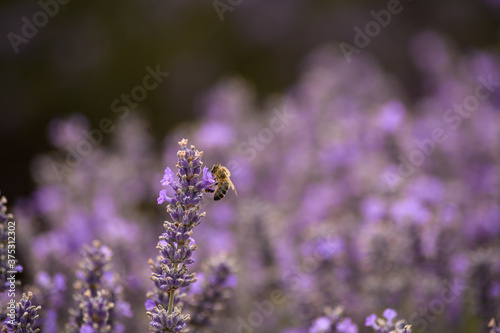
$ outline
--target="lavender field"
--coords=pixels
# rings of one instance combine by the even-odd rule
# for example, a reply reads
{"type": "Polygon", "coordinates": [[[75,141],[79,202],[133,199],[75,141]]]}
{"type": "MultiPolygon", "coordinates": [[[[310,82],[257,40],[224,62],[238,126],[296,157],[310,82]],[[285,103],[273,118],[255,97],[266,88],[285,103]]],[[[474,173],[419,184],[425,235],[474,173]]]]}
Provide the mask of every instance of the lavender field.
{"type": "MultiPolygon", "coordinates": [[[[121,97],[111,102],[111,112],[96,117],[81,111],[52,114],[43,130],[50,146],[29,157],[29,172],[13,166],[0,177],[0,306],[3,332],[81,332],[159,332],[404,333],[413,332],[500,333],[500,50],[496,47],[466,49],[447,34],[423,28],[407,38],[408,60],[420,81],[418,94],[409,92],[405,75],[396,74],[384,57],[349,41],[330,40],[311,47],[297,62],[296,75],[282,91],[263,93],[260,86],[240,72],[222,74],[195,97],[195,110],[187,116],[171,110],[164,117],[167,129],[158,135],[155,114],[163,112],[141,104],[140,96],[171,80],[181,80],[164,67],[150,62],[130,93],[133,100],[121,97]],[[33,189],[12,195],[1,186],[17,175],[32,180],[33,189]],[[230,188],[220,201],[213,196],[227,180],[211,168],[217,163],[227,168],[236,191],[230,188]]],[[[213,8],[216,18],[244,9],[219,2],[213,8]]],[[[2,149],[9,150],[10,141],[3,140],[2,149]]],[[[2,165],[13,163],[4,154],[2,165]]]]}

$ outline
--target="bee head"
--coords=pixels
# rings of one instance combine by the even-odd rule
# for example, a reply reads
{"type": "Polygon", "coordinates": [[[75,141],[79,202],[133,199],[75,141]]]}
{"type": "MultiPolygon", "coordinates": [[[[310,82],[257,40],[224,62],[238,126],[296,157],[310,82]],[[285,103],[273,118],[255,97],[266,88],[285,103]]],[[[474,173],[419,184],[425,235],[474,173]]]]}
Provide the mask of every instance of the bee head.
{"type": "Polygon", "coordinates": [[[211,172],[212,174],[216,173],[219,169],[220,168],[220,164],[216,164],[212,167],[211,172]]]}

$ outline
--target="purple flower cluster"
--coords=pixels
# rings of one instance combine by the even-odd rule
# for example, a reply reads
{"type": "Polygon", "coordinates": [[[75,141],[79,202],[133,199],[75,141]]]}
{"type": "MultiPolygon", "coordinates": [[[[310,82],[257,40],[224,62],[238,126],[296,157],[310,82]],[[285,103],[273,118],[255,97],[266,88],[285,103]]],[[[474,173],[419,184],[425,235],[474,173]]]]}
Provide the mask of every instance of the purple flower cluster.
{"type": "Polygon", "coordinates": [[[190,319],[189,314],[182,314],[178,308],[176,308],[171,312],[164,309],[162,305],[158,305],[151,312],[147,312],[148,316],[150,319],[150,328],[152,332],[182,332],[185,328],[190,319]]]}
{"type": "Polygon", "coordinates": [[[66,332],[82,332],[86,333],[109,332],[123,332],[124,328],[121,319],[126,316],[131,316],[129,305],[121,299],[122,289],[117,281],[117,277],[110,270],[110,262],[112,254],[110,249],[98,241],[94,241],[91,246],[84,247],[83,255],[80,265],[80,269],[77,273],[78,280],[75,284],[75,292],[74,299],[78,306],[70,311],[71,316],[70,321],[66,327],[66,332]]]}
{"type": "Polygon", "coordinates": [[[407,318],[414,330],[462,332],[473,315],[480,319],[476,325],[485,328],[489,319],[498,315],[500,290],[499,260],[500,216],[499,194],[500,172],[498,130],[500,97],[498,56],[482,51],[462,57],[444,39],[432,33],[423,33],[412,40],[412,54],[424,80],[425,94],[415,102],[408,102],[392,79],[368,57],[360,55],[355,66],[347,66],[329,47],[319,50],[306,61],[304,77],[282,97],[265,104],[263,113],[255,99],[253,90],[240,80],[229,80],[215,87],[206,97],[205,116],[198,127],[186,128],[175,135],[189,135],[205,142],[214,161],[225,161],[244,200],[227,199],[227,207],[207,207],[207,222],[199,227],[202,235],[218,234],[218,239],[197,237],[197,244],[208,243],[204,247],[237,252],[240,271],[253,273],[239,276],[239,288],[254,296],[244,302],[242,315],[250,325],[256,311],[253,301],[264,302],[276,287],[287,292],[287,308],[277,307],[274,315],[260,324],[260,330],[275,330],[281,327],[303,327],[322,315],[321,309],[332,304],[342,304],[355,322],[362,323],[367,314],[390,307],[412,315],[407,318]],[[289,316],[292,322],[284,325],[278,319],[289,316]],[[225,223],[218,220],[220,216],[228,217],[225,223]],[[488,97],[475,96],[476,90],[488,97]]]}
{"type": "Polygon", "coordinates": [[[33,291],[35,301],[38,304],[43,304],[40,314],[39,322],[42,331],[53,332],[59,331],[59,318],[64,316],[67,311],[65,307],[66,283],[66,277],[62,274],[56,273],[52,279],[46,271],[40,271],[35,276],[35,284],[29,288],[33,291]]]}
{"type": "Polygon", "coordinates": [[[15,214],[20,221],[17,232],[33,245],[22,264],[35,271],[46,270],[72,277],[81,246],[96,238],[105,239],[127,284],[127,297],[138,301],[131,305],[136,318],[144,317],[142,304],[152,276],[154,287],[145,304],[151,319],[122,321],[128,332],[143,331],[149,322],[153,330],[187,330],[186,322],[209,322],[219,331],[251,330],[266,332],[351,331],[372,329],[386,331],[406,330],[388,309],[381,318],[371,314],[367,321],[371,328],[362,327],[368,314],[382,312],[389,307],[404,315],[413,331],[467,333],[487,330],[490,318],[497,318],[500,310],[500,168],[498,135],[500,123],[500,62],[496,52],[478,51],[461,54],[444,38],[427,31],[410,40],[410,53],[422,80],[418,96],[405,96],[400,83],[363,51],[348,67],[332,46],[322,47],[305,59],[302,74],[296,84],[280,95],[265,101],[255,98],[258,94],[242,79],[225,80],[211,89],[200,103],[203,107],[195,123],[175,128],[165,139],[161,155],[157,154],[144,122],[136,117],[117,125],[109,146],[102,145],[78,162],[70,155],[70,168],[59,181],[51,165],[55,161],[64,162],[67,145],[74,150],[89,124],[81,115],[53,123],[50,134],[57,151],[38,157],[32,168],[38,187],[33,196],[17,203],[15,214]],[[200,163],[201,154],[183,142],[176,162],[173,158],[178,137],[193,137],[210,155],[202,157],[207,164],[221,163],[228,168],[239,194],[238,201],[231,194],[206,208],[206,217],[198,212],[204,190],[213,185],[212,175],[200,163]],[[215,324],[211,323],[222,281],[210,277],[222,274],[224,265],[195,284],[194,271],[201,271],[200,264],[223,252],[231,254],[238,265],[236,297],[223,300],[230,310],[215,324]],[[158,186],[153,180],[162,166],[177,164],[178,172],[166,169],[158,202],[166,204],[170,218],[158,243],[159,227],[152,203],[158,186]],[[350,318],[334,316],[322,310],[333,305],[341,305],[350,318]],[[154,256],[151,245],[158,244],[159,259],[150,261],[151,273],[146,267],[147,259],[154,256]],[[196,225],[196,246],[192,237],[196,225]]]}
{"type": "Polygon", "coordinates": [[[192,256],[197,247],[191,237],[193,233],[193,228],[200,224],[206,213],[198,213],[205,190],[213,186],[214,181],[207,167],[203,167],[201,159],[203,152],[196,150],[194,146],[187,148],[187,140],[183,139],[179,144],[177,171],[178,183],[174,179],[174,173],[167,167],[161,183],[165,187],[169,186],[174,192],[173,197],[169,197],[166,189],[161,191],[158,200],[158,204],[168,202],[167,210],[173,222],[165,221],[164,227],[167,231],[159,237],[158,248],[160,252],[159,265],[150,262],[152,270],[152,279],[156,288],[157,304],[148,315],[151,319],[150,326],[154,332],[179,332],[184,329],[191,316],[181,314],[180,303],[175,304],[175,298],[177,290],[188,287],[197,280],[195,273],[189,273],[187,265],[194,263],[192,256]],[[203,169],[203,177],[199,178],[203,169]]]}
{"type": "Polygon", "coordinates": [[[36,306],[32,300],[33,296],[32,292],[23,295],[19,302],[14,303],[14,297],[16,293],[16,288],[20,288],[20,283],[14,272],[23,272],[23,267],[17,262],[15,248],[16,228],[12,214],[8,214],[6,206],[7,200],[5,197],[0,197],[0,298],[0,323],[2,326],[2,332],[15,333],[36,333],[40,331],[39,326],[39,312],[42,306],[36,306]]]}
{"type": "Polygon", "coordinates": [[[36,333],[40,331],[37,321],[39,317],[38,312],[42,307],[34,305],[32,301],[33,295],[30,291],[28,294],[23,294],[22,298],[16,305],[15,313],[14,318],[9,318],[5,321],[4,325],[4,329],[9,333],[36,333]]]}
{"type": "Polygon", "coordinates": [[[72,277],[77,269],[81,248],[95,239],[103,239],[115,254],[114,259],[120,267],[125,267],[126,278],[136,282],[130,287],[141,290],[136,293],[142,295],[148,282],[141,279],[138,275],[144,265],[143,259],[148,257],[148,252],[143,249],[156,240],[149,217],[142,209],[152,198],[147,197],[154,192],[153,178],[157,168],[153,153],[146,148],[151,146],[152,138],[142,130],[145,125],[143,121],[131,115],[130,122],[124,123],[115,131],[109,147],[104,145],[96,146],[88,156],[77,155],[76,146],[87,138],[81,133],[90,131],[90,123],[81,115],[75,115],[65,119],[56,119],[50,124],[49,137],[56,150],[46,155],[39,156],[33,163],[33,177],[40,185],[29,199],[21,200],[17,203],[15,212],[19,220],[26,221],[18,226],[18,233],[32,236],[31,242],[36,249],[26,263],[36,271],[47,270],[47,267],[57,267],[59,272],[72,277]],[[58,174],[54,168],[56,162],[66,166],[66,172],[58,174]],[[152,231],[146,234],[139,231],[144,227],[152,231]]]}
{"type": "Polygon", "coordinates": [[[396,311],[392,309],[386,309],[383,314],[383,318],[379,318],[374,314],[367,317],[365,322],[365,326],[370,327],[377,333],[412,333],[411,326],[410,324],[409,326],[405,320],[398,320],[397,322],[393,322],[397,315],[396,311]]]}

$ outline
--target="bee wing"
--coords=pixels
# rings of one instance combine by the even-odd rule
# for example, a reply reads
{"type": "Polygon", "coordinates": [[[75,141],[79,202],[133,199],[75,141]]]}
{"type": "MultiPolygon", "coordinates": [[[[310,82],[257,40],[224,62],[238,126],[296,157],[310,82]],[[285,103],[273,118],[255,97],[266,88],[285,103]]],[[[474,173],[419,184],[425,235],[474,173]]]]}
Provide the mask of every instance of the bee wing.
{"type": "Polygon", "coordinates": [[[229,178],[228,180],[231,188],[235,193],[237,196],[237,192],[235,187],[233,183],[229,178]]]}

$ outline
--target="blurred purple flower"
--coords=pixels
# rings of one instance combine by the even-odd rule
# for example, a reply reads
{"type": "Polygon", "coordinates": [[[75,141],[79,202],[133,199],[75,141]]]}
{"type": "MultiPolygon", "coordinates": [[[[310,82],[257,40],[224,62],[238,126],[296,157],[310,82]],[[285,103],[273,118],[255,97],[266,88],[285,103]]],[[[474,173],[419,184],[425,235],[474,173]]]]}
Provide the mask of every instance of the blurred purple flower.
{"type": "Polygon", "coordinates": [[[374,314],[372,314],[366,318],[365,326],[370,327],[377,333],[411,333],[411,325],[408,325],[405,320],[400,320],[393,324],[393,320],[397,315],[396,311],[392,309],[386,309],[383,314],[383,318],[379,318],[374,314]]]}
{"type": "Polygon", "coordinates": [[[335,309],[327,308],[325,310],[325,316],[322,316],[314,320],[308,332],[311,333],[357,333],[358,331],[357,325],[352,322],[351,318],[345,317],[343,315],[343,307],[336,307],[335,309]]]}
{"type": "Polygon", "coordinates": [[[66,327],[66,332],[91,332],[112,331],[117,329],[120,325],[120,321],[125,317],[129,317],[132,315],[129,304],[122,300],[122,288],[117,281],[117,276],[110,272],[110,264],[112,253],[110,249],[96,240],[92,242],[92,246],[85,246],[80,264],[80,269],[77,273],[78,280],[75,284],[75,291],[74,298],[77,304],[74,309],[70,310],[70,320],[66,327]]]}
{"type": "Polygon", "coordinates": [[[397,316],[397,312],[395,310],[387,308],[383,313],[383,316],[387,319],[387,323],[390,324],[394,323],[393,322],[393,319],[397,316]]]}
{"type": "Polygon", "coordinates": [[[324,316],[323,317],[317,318],[313,323],[310,329],[309,328],[309,333],[322,333],[329,332],[332,324],[331,320],[328,317],[324,316]]]}
{"type": "Polygon", "coordinates": [[[356,324],[352,322],[352,319],[350,318],[345,318],[338,323],[337,322],[336,328],[338,332],[339,333],[356,333],[358,332],[358,328],[356,324]]]}
{"type": "Polygon", "coordinates": [[[190,309],[191,315],[190,328],[192,325],[195,329],[204,329],[213,325],[216,320],[216,313],[224,309],[224,302],[231,294],[229,289],[235,287],[235,278],[232,265],[228,263],[228,259],[224,257],[219,257],[211,260],[207,265],[206,271],[204,275],[204,279],[193,285],[197,290],[190,289],[190,297],[187,303],[190,309]]]}
{"type": "Polygon", "coordinates": [[[226,124],[218,122],[208,122],[201,125],[197,133],[196,137],[197,141],[202,141],[207,148],[220,147],[224,148],[232,144],[235,138],[234,129],[226,124]]]}
{"type": "MultiPolygon", "coordinates": [[[[244,200],[225,199],[222,203],[205,207],[209,220],[190,233],[201,217],[198,211],[204,189],[213,181],[208,169],[190,170],[188,158],[177,159],[178,170],[166,169],[158,202],[167,203],[170,220],[159,243],[161,258],[149,263],[156,280],[146,303],[153,327],[183,329],[188,317],[174,311],[168,313],[169,296],[164,289],[189,284],[188,295],[177,291],[171,301],[188,312],[189,293],[205,295],[204,286],[213,282],[207,274],[196,285],[180,263],[177,271],[169,269],[180,259],[195,270],[221,249],[234,254],[243,273],[238,276],[238,297],[224,300],[230,304],[227,319],[222,316],[214,331],[234,331],[234,316],[252,314],[255,301],[266,299],[273,290],[285,290],[287,303],[276,307],[273,316],[254,329],[264,332],[291,330],[304,333],[311,326],[321,330],[322,317],[330,318],[329,331],[354,330],[353,322],[342,318],[332,319],[321,311],[330,304],[341,304],[360,324],[367,314],[390,307],[401,313],[417,312],[441,297],[444,280],[453,282],[454,299],[426,330],[430,332],[459,331],[463,313],[467,313],[467,325],[477,332],[499,309],[500,268],[498,263],[500,166],[498,132],[500,91],[495,83],[480,87],[481,93],[492,92],[471,114],[454,112],[455,105],[473,102],[480,76],[497,82],[500,75],[500,61],[495,51],[474,50],[460,55],[448,39],[433,32],[422,32],[410,42],[412,56],[417,68],[422,95],[409,98],[401,93],[401,84],[364,52],[356,57],[356,66],[346,66],[344,57],[336,55],[336,46],[326,45],[313,53],[303,62],[303,71],[297,83],[281,95],[263,101],[243,79],[226,79],[208,92],[198,122],[176,128],[165,140],[162,154],[155,154],[144,122],[135,119],[119,125],[109,148],[102,144],[59,182],[51,165],[67,152],[64,146],[74,144],[90,122],[77,117],[55,123],[51,130],[57,150],[36,158],[31,169],[38,187],[31,199],[17,206],[21,241],[31,245],[25,260],[33,271],[49,268],[66,274],[75,269],[76,255],[82,244],[98,237],[105,238],[126,278],[130,300],[141,296],[149,287],[144,265],[159,225],[151,217],[151,196],[157,184],[149,181],[160,165],[175,165],[172,152],[178,150],[171,137],[194,136],[210,147],[210,164],[225,161],[244,200]],[[442,129],[443,142],[435,141],[432,134],[442,129]],[[398,180],[390,184],[385,175],[391,172],[398,180]],[[204,251],[194,251],[193,236],[204,251]]],[[[367,324],[381,330],[410,331],[390,313],[367,317],[367,324]]],[[[139,320],[129,320],[124,328],[132,332],[144,330],[139,320]]],[[[234,285],[237,277],[227,278],[227,286],[234,285]]]]}
{"type": "Polygon", "coordinates": [[[377,120],[377,125],[381,127],[385,131],[391,133],[396,132],[400,127],[405,119],[405,115],[406,111],[404,105],[400,102],[395,100],[388,102],[380,109],[377,120]]]}

